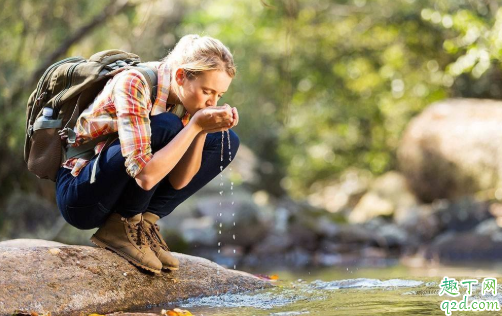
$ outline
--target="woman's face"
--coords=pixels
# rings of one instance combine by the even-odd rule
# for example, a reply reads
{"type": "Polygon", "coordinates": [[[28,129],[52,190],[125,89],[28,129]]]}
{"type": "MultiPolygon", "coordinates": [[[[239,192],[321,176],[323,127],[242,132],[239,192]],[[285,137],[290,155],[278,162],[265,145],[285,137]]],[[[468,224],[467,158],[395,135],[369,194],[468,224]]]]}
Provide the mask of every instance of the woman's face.
{"type": "Polygon", "coordinates": [[[179,98],[188,113],[194,115],[197,111],[209,106],[216,106],[219,100],[228,89],[233,79],[224,71],[217,70],[205,71],[199,74],[195,78],[188,79],[182,69],[178,69],[176,73],[176,83],[178,84],[180,93],[179,98]]]}

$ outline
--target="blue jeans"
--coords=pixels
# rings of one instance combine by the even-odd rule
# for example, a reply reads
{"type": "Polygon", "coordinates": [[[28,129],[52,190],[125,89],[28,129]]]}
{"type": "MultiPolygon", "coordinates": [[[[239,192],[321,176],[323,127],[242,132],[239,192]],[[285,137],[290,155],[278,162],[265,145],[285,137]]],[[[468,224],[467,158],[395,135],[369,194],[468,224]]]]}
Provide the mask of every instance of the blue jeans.
{"type": "MultiPolygon", "coordinates": [[[[126,173],[125,164],[125,158],[121,155],[120,140],[116,140],[102,152],[99,162],[99,169],[94,183],[90,184],[92,168],[96,160],[96,156],[82,169],[77,177],[70,174],[71,170],[61,167],[58,172],[56,182],[56,198],[58,207],[65,220],[74,227],[81,229],[89,229],[100,227],[105,221],[109,214],[116,212],[125,217],[129,217],[148,211],[157,215],[161,218],[171,213],[177,206],[203,187],[220,173],[220,166],[227,167],[229,163],[228,133],[224,133],[224,158],[221,162],[221,132],[207,134],[203,149],[201,165],[200,169],[188,185],[179,190],[173,189],[166,175],[158,184],[148,191],[142,189],[133,178],[126,173]]],[[[167,112],[150,117],[152,134],[151,139],[152,150],[154,153],[162,148],[172,140],[184,127],[177,115],[167,112]]],[[[239,140],[235,132],[229,129],[232,161],[236,155],[239,145],[239,140]]]]}

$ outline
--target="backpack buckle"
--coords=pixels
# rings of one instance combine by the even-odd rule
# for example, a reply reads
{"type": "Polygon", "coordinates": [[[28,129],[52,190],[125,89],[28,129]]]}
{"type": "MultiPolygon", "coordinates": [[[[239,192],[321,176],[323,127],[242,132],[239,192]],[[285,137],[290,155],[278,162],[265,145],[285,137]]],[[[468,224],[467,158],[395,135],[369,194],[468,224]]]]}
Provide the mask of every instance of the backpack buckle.
{"type": "Polygon", "coordinates": [[[65,138],[66,138],[68,144],[74,144],[76,141],[76,134],[73,129],[72,129],[68,127],[65,128],[60,130],[58,133],[60,135],[62,139],[65,138]]]}

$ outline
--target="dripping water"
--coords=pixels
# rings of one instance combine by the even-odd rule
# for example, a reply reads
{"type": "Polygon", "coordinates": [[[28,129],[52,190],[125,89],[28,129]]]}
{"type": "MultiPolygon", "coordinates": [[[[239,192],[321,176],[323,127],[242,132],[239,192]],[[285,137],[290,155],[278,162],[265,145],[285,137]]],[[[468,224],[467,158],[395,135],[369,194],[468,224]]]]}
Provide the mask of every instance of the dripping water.
{"type": "MultiPolygon", "coordinates": [[[[220,166],[220,190],[219,192],[220,196],[220,200],[219,205],[222,210],[223,189],[224,184],[223,180],[223,176],[224,146],[224,141],[225,131],[222,131],[221,143],[220,166]]],[[[229,130],[227,130],[228,150],[229,160],[229,164],[232,160],[230,134],[229,130]]],[[[223,234],[222,233],[223,224],[221,220],[222,212],[217,215],[219,215],[220,219],[219,228],[219,235],[223,234]]],[[[232,181],[230,184],[230,191],[232,198],[231,204],[234,205],[233,194],[233,187],[234,183],[232,181]]],[[[221,241],[218,241],[218,253],[221,254],[221,241]]],[[[235,234],[232,235],[234,241],[236,238],[235,234]]],[[[233,253],[235,254],[237,250],[233,249],[233,253]]],[[[234,228],[236,226],[235,221],[233,223],[234,228]]],[[[232,169],[230,166],[229,170],[231,173],[232,169]]],[[[234,269],[236,269],[236,265],[234,263],[234,269]]],[[[232,213],[233,218],[235,215],[235,213],[232,213]]],[[[217,272],[219,273],[219,269],[217,272]]]]}

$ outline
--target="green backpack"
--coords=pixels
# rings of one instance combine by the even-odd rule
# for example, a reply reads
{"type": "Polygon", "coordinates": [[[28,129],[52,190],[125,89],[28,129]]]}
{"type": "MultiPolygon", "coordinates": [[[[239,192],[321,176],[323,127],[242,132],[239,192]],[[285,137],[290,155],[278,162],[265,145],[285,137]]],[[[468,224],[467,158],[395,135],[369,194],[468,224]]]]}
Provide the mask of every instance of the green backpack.
{"type": "MultiPolygon", "coordinates": [[[[81,57],[71,57],[55,63],[46,69],[28,100],[25,144],[24,149],[24,159],[29,170],[42,179],[49,179],[55,182],[58,170],[66,159],[73,158],[80,158],[91,159],[94,155],[94,148],[97,143],[106,140],[106,147],[118,137],[117,132],[101,136],[76,147],[68,146],[75,142],[76,135],[73,129],[81,112],[91,104],[94,99],[104,87],[106,82],[125,67],[137,69],[143,74],[152,93],[152,103],[155,99],[157,90],[157,69],[141,63],[140,59],[137,55],[119,50],[107,50],[95,54],[87,60],[81,57]],[[62,139],[63,135],[67,137],[68,147],[62,139]]],[[[97,163],[95,162],[90,183],[94,182],[97,163]]]]}

